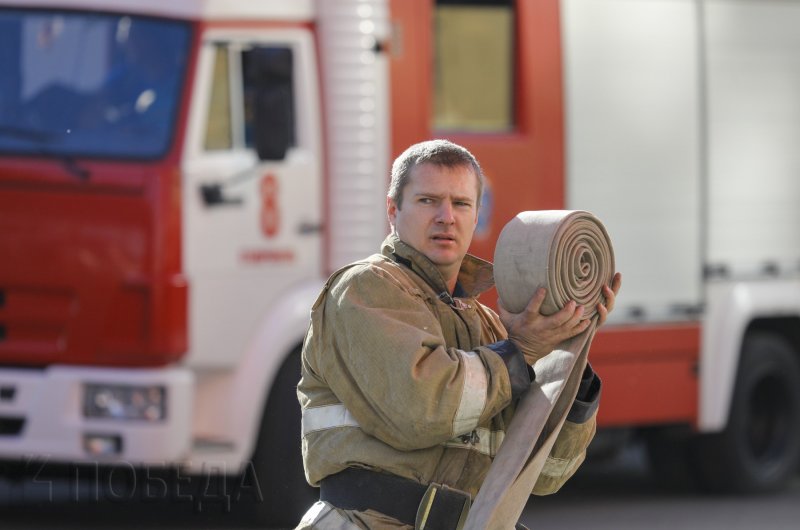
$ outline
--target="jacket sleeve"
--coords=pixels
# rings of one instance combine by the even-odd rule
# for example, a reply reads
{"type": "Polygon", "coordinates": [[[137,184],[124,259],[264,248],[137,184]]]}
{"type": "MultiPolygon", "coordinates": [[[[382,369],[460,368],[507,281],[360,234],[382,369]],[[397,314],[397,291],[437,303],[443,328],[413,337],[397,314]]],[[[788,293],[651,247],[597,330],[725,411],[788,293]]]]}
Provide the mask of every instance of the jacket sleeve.
{"type": "Polygon", "coordinates": [[[489,348],[481,347],[469,352],[446,347],[439,322],[421,292],[410,289],[384,270],[368,266],[350,268],[331,283],[327,297],[312,313],[312,343],[308,349],[311,367],[326,383],[366,433],[399,450],[413,450],[438,445],[458,435],[469,432],[501,411],[511,400],[511,387],[507,370],[501,358],[489,348]]]}
{"type": "Polygon", "coordinates": [[[587,449],[596,432],[596,417],[600,398],[601,382],[598,376],[592,370],[591,366],[587,364],[575,399],[564,424],[550,452],[533,490],[533,495],[547,495],[557,492],[574,474],[585,459],[587,449]]]}

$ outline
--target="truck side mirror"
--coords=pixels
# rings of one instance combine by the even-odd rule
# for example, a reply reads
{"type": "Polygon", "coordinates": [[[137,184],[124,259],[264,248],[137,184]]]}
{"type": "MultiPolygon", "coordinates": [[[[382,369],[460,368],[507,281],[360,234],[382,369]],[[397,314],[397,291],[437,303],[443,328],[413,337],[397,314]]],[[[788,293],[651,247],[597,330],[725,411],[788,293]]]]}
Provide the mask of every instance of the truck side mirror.
{"type": "Polygon", "coordinates": [[[290,48],[266,47],[258,47],[247,52],[247,74],[251,79],[255,87],[253,130],[255,147],[260,160],[284,160],[289,147],[294,144],[293,56],[290,48]]]}

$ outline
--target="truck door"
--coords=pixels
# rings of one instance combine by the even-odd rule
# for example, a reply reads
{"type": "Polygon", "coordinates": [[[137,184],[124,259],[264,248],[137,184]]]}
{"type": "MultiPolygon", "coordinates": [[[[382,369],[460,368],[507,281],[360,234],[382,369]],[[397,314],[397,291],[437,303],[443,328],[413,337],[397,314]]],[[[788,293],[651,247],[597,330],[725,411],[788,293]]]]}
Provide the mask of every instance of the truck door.
{"type": "Polygon", "coordinates": [[[283,291],[319,274],[321,254],[321,149],[317,86],[311,36],[306,29],[282,29],[244,34],[215,29],[206,33],[200,53],[185,145],[183,199],[183,257],[190,288],[190,363],[207,367],[234,366],[262,317],[283,291]]]}

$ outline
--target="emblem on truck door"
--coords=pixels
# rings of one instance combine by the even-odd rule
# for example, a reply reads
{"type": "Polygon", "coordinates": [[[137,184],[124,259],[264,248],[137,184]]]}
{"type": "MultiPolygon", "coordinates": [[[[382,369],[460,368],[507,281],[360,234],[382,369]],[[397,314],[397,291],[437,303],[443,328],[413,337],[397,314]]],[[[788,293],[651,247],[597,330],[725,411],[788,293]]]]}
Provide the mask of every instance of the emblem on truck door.
{"type": "Polygon", "coordinates": [[[260,218],[262,231],[266,237],[271,238],[276,236],[280,228],[280,212],[278,204],[278,184],[277,180],[273,174],[266,174],[262,180],[260,185],[261,197],[261,213],[260,218]]]}

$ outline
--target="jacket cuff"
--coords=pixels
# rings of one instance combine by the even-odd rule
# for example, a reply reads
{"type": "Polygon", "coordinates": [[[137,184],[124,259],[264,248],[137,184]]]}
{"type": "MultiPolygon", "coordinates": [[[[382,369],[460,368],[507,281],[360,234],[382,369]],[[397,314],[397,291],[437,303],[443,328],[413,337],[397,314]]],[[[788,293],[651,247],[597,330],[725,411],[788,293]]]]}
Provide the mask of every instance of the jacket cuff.
{"type": "Polygon", "coordinates": [[[594,416],[598,408],[602,386],[600,379],[587,362],[576,397],[568,414],[567,421],[578,424],[584,423],[594,416]]]}
{"type": "Polygon", "coordinates": [[[511,387],[512,399],[517,399],[529,388],[532,381],[534,379],[533,370],[526,362],[523,354],[512,341],[506,339],[490,344],[486,346],[497,354],[502,360],[507,368],[511,387]]]}

